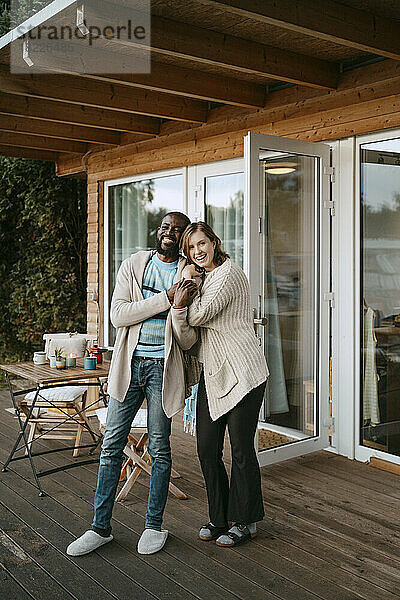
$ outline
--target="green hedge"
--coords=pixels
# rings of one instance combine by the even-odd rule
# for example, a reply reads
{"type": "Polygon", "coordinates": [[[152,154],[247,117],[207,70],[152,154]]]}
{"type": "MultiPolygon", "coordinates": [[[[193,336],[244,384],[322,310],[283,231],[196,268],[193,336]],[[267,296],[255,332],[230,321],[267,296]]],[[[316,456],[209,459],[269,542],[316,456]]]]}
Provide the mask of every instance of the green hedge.
{"type": "Polygon", "coordinates": [[[19,25],[27,19],[38,12],[42,9],[50,4],[52,0],[13,0],[12,9],[11,8],[11,0],[3,0],[0,4],[0,35],[3,35],[13,28],[19,25]]]}
{"type": "Polygon", "coordinates": [[[0,2],[0,36],[2,36],[6,34],[10,29],[10,0],[6,0],[8,1],[0,2]]]}
{"type": "Polygon", "coordinates": [[[62,331],[86,331],[86,205],[85,184],[84,180],[56,178],[53,163],[0,157],[0,360],[9,361],[30,358],[34,350],[43,348],[43,332],[62,331]]]}

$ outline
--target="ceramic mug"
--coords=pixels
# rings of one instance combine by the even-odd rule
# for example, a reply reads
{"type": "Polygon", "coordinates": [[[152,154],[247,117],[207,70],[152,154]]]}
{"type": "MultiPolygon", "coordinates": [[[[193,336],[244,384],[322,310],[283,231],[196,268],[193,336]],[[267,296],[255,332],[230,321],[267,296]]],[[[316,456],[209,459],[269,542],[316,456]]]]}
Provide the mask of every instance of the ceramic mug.
{"type": "Polygon", "coordinates": [[[95,370],[96,368],[97,362],[97,358],[95,357],[84,357],[84,368],[87,370],[95,370]]]}
{"type": "Polygon", "coordinates": [[[44,352],[34,352],[33,361],[35,364],[40,365],[46,364],[46,353],[44,352]]]}
{"type": "Polygon", "coordinates": [[[56,368],[56,357],[54,356],[50,356],[49,359],[50,363],[50,367],[52,368],[56,368]]]}

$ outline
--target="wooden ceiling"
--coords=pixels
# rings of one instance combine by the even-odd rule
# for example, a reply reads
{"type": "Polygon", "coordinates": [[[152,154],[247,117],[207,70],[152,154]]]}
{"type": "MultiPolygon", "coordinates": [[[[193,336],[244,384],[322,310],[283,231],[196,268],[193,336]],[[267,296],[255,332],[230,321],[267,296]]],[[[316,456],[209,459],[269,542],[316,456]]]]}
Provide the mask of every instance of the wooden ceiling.
{"type": "MultiPolygon", "coordinates": [[[[294,85],[299,99],[323,94],[327,97],[342,87],[350,69],[383,60],[394,73],[393,64],[400,60],[400,3],[396,0],[227,0],[152,0],[151,53],[151,74],[79,73],[61,55],[54,66],[54,57],[44,54],[35,58],[35,67],[40,66],[44,73],[15,74],[10,72],[10,43],[0,49],[0,154],[56,161],[60,155],[74,155],[148,139],[175,127],[196,127],[209,122],[222,112],[219,106],[227,106],[224,116],[263,109],[273,95],[278,93],[283,105],[285,93],[293,95],[294,85]]],[[[117,73],[122,63],[130,58],[133,44],[103,40],[102,44],[85,51],[85,63],[89,72],[91,64],[101,65],[103,59],[114,65],[117,73]]],[[[58,23],[76,24],[76,6],[72,5],[57,15],[58,23]]],[[[133,3],[128,0],[119,0],[118,12],[128,11],[133,3]]],[[[73,50],[76,65],[82,63],[82,49],[77,45],[73,50]]],[[[110,17],[116,9],[110,2],[110,17]]]]}

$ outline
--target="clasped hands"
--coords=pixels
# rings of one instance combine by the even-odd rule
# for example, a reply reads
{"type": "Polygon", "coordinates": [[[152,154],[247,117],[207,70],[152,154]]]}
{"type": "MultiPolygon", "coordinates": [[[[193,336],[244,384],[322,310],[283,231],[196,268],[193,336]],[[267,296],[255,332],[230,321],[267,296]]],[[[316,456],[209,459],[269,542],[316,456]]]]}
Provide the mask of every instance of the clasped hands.
{"type": "Polygon", "coordinates": [[[178,307],[185,307],[190,305],[197,294],[199,289],[198,284],[196,281],[199,275],[192,267],[192,265],[188,265],[182,272],[183,277],[180,281],[175,283],[167,292],[168,297],[171,303],[178,307]]]}

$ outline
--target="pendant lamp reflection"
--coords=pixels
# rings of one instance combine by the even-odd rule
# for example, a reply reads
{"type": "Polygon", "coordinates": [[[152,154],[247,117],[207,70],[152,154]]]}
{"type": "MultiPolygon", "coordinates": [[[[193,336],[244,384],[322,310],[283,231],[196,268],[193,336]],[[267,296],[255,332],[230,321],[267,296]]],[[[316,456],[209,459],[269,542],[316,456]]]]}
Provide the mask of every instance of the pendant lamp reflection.
{"type": "Polygon", "coordinates": [[[269,174],[276,175],[283,175],[293,173],[296,169],[296,163],[290,162],[275,162],[271,163],[265,163],[265,172],[269,174]]]}

